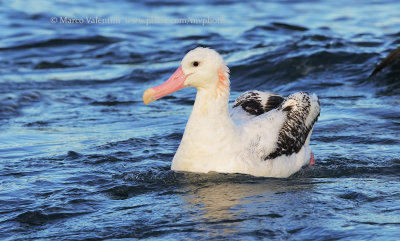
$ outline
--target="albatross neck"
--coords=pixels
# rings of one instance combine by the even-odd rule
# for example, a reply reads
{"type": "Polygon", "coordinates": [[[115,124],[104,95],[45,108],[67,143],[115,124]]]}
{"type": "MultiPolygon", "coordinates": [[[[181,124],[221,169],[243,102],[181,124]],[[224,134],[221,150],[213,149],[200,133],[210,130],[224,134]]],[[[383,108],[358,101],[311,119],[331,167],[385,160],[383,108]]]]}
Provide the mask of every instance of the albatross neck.
{"type": "Polygon", "coordinates": [[[226,118],[230,120],[228,105],[229,99],[229,89],[222,94],[218,95],[218,93],[211,89],[202,88],[198,88],[195,101],[192,112],[191,117],[196,117],[197,120],[203,119],[218,118],[224,120],[226,118]]]}

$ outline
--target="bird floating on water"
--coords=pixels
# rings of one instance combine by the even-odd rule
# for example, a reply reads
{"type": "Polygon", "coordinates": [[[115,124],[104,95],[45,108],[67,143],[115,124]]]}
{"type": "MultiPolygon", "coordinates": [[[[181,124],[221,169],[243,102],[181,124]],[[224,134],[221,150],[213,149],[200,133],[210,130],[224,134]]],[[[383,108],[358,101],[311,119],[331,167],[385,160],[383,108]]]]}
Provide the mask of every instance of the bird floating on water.
{"type": "Polygon", "coordinates": [[[303,92],[295,93],[285,97],[272,93],[252,90],[244,93],[236,99],[231,110],[228,106],[230,90],[229,70],[221,56],[213,49],[198,47],[185,55],[179,67],[171,77],[164,83],[158,86],[147,89],[143,95],[144,104],[148,104],[162,97],[185,87],[194,87],[198,89],[192,112],[188,121],[179,147],[172,161],[172,170],[202,173],[214,172],[227,173],[241,173],[257,176],[285,178],[300,170],[304,166],[315,164],[314,156],[309,145],[311,133],[320,113],[320,105],[317,95],[303,92]]]}

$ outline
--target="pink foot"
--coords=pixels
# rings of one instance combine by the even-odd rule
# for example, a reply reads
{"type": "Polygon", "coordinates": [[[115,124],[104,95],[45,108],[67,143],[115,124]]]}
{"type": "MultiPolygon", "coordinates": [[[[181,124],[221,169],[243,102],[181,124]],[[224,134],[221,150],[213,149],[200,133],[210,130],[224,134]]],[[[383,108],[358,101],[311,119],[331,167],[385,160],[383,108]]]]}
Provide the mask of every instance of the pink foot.
{"type": "Polygon", "coordinates": [[[315,164],[315,161],[313,152],[311,152],[310,163],[309,161],[309,166],[311,166],[315,164]]]}

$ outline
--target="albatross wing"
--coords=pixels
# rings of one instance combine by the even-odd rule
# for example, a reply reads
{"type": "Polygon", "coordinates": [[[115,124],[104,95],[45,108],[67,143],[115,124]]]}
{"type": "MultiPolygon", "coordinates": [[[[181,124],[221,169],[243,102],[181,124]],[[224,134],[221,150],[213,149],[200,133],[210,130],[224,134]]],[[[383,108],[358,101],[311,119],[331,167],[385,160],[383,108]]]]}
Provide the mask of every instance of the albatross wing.
{"type": "Polygon", "coordinates": [[[320,113],[320,106],[318,98],[315,94],[310,94],[303,92],[294,93],[286,98],[284,98],[276,94],[257,91],[249,91],[240,96],[234,103],[231,115],[241,131],[241,140],[243,150],[241,160],[259,160],[258,164],[253,163],[258,167],[253,167],[253,175],[262,176],[274,176],[285,177],[289,176],[295,172],[302,166],[309,164],[311,156],[311,151],[309,144],[311,134],[314,124],[317,120],[320,113]],[[265,165],[272,167],[267,169],[265,165]]]}
{"type": "Polygon", "coordinates": [[[244,93],[237,98],[233,104],[231,112],[231,117],[235,123],[239,124],[244,121],[251,119],[256,116],[258,116],[270,111],[279,107],[284,100],[282,96],[274,93],[251,90],[253,91],[248,91],[244,93]]]}
{"type": "Polygon", "coordinates": [[[277,142],[276,149],[268,155],[265,159],[272,159],[282,155],[290,156],[295,153],[298,153],[303,146],[308,144],[312,129],[320,114],[320,106],[318,98],[315,94],[311,95],[303,92],[299,92],[289,96],[277,110],[286,113],[286,118],[281,129],[279,131],[277,142]]]}

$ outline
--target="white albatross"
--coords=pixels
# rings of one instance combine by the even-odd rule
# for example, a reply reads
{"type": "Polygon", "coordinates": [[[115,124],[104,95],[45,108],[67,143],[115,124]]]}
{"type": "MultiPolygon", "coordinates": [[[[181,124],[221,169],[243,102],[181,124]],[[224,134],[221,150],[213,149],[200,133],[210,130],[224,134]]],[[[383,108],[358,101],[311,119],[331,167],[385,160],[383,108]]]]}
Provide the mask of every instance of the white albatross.
{"type": "Polygon", "coordinates": [[[317,95],[301,92],[295,93],[285,98],[273,93],[254,91],[248,91],[236,99],[230,113],[228,105],[230,90],[229,70],[221,56],[215,50],[199,47],[188,52],[183,59],[180,66],[172,76],[164,83],[158,86],[147,89],[143,95],[144,104],[148,104],[162,97],[185,87],[197,87],[197,93],[192,112],[188,121],[179,147],[172,161],[172,170],[202,173],[214,172],[227,173],[241,173],[256,176],[285,178],[300,170],[304,166],[314,164],[314,158],[309,143],[314,123],[317,121],[320,111],[319,101],[317,95]]]}

